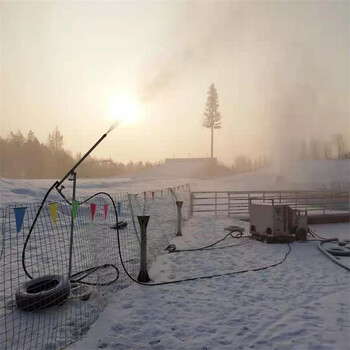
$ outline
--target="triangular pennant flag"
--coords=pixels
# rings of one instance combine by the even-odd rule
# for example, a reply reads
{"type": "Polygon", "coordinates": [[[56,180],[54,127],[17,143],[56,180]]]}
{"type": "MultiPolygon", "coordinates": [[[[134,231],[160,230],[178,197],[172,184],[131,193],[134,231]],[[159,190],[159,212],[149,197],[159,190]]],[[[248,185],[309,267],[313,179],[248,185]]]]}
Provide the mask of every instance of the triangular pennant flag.
{"type": "Polygon", "coordinates": [[[121,204],[119,201],[117,204],[117,211],[120,216],[121,214],[121,204]]]}
{"type": "Polygon", "coordinates": [[[95,212],[96,208],[96,204],[92,203],[90,204],[91,218],[92,222],[94,219],[95,212]]]}
{"type": "Polygon", "coordinates": [[[152,192],[152,199],[154,199],[154,192],[152,192]]]}
{"type": "Polygon", "coordinates": [[[74,200],[73,199],[72,208],[73,219],[75,219],[77,215],[78,205],[79,207],[79,202],[74,200]]]}
{"type": "Polygon", "coordinates": [[[51,203],[49,206],[49,207],[51,218],[54,224],[56,224],[57,214],[57,203],[55,202],[56,203],[51,203]]]}
{"type": "Polygon", "coordinates": [[[108,204],[105,204],[104,207],[104,215],[105,219],[106,219],[108,208],[108,204]]]}
{"type": "Polygon", "coordinates": [[[14,208],[15,217],[16,223],[16,228],[18,234],[21,230],[25,213],[25,212],[27,208],[25,207],[22,207],[18,208],[14,208]]]}

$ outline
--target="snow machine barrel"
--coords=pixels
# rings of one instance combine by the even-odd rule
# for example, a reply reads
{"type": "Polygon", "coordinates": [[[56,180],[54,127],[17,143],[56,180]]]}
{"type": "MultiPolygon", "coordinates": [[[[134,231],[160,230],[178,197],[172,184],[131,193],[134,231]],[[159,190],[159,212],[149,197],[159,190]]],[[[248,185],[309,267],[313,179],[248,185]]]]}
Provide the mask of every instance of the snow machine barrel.
{"type": "MultiPolygon", "coordinates": [[[[30,280],[21,284],[16,292],[16,302],[19,309],[26,311],[37,311],[51,306],[60,305],[68,299],[71,291],[71,282],[70,284],[72,265],[73,232],[74,225],[73,210],[72,212],[71,229],[69,249],[69,270],[68,275],[46,275],[36,278],[30,275],[26,267],[25,261],[26,257],[26,248],[41,211],[50,193],[55,188],[65,198],[61,191],[65,188],[62,185],[69,176],[73,175],[73,203],[75,199],[76,175],[76,169],[114,128],[117,124],[113,124],[106,133],[102,135],[99,139],[73,167],[66,174],[60,181],[56,181],[49,189],[45,195],[37,212],[25,241],[22,252],[22,266],[25,273],[30,280]]],[[[96,271],[104,266],[94,268],[96,271]]],[[[116,228],[119,228],[117,218],[116,228]]],[[[113,282],[119,278],[119,271],[118,276],[113,282]]]]}

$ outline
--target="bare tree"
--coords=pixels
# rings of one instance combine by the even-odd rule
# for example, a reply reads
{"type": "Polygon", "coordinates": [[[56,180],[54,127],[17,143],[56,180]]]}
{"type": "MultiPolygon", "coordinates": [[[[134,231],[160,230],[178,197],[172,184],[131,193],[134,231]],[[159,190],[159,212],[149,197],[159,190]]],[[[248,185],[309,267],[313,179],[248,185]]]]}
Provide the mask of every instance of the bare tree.
{"type": "Polygon", "coordinates": [[[312,139],[310,142],[310,148],[311,158],[314,159],[320,159],[321,157],[321,143],[316,139],[312,139]]]}
{"type": "Polygon", "coordinates": [[[248,171],[252,170],[252,163],[251,159],[247,156],[243,155],[240,155],[235,157],[235,168],[237,172],[248,171]]]}
{"type": "Polygon", "coordinates": [[[308,153],[307,146],[305,141],[302,141],[300,148],[299,159],[302,160],[306,160],[308,157],[308,153]]]}
{"type": "Polygon", "coordinates": [[[333,137],[337,152],[337,158],[340,159],[344,159],[346,154],[347,154],[347,147],[345,138],[343,134],[337,134],[333,137]]]}
{"type": "Polygon", "coordinates": [[[54,152],[58,152],[63,151],[63,136],[60,132],[57,126],[56,126],[54,130],[50,133],[49,132],[48,141],[48,146],[50,150],[54,152]]]}
{"type": "Polygon", "coordinates": [[[209,88],[207,100],[206,104],[206,108],[204,114],[205,117],[202,125],[207,128],[211,128],[211,158],[213,158],[213,130],[216,129],[220,129],[221,127],[221,114],[219,111],[219,107],[218,96],[217,91],[214,85],[215,84],[211,84],[209,88]]]}
{"type": "Polygon", "coordinates": [[[323,146],[323,154],[325,159],[331,159],[332,155],[332,149],[330,143],[326,141],[324,141],[323,146]]]}

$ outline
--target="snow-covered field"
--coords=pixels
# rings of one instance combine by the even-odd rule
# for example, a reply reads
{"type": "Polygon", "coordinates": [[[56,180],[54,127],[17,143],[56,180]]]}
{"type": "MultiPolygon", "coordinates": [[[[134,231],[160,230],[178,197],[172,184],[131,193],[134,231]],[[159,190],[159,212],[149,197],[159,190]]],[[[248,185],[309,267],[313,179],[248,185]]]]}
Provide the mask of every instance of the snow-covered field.
{"type": "MultiPolygon", "coordinates": [[[[80,179],[78,174],[78,180],[77,196],[89,196],[97,191],[118,192],[128,192],[135,193],[190,183],[192,190],[222,190],[226,191],[245,190],[301,189],[309,189],[313,187],[349,189],[350,177],[350,160],[337,161],[333,160],[321,160],[319,161],[299,162],[281,167],[274,165],[262,169],[257,172],[237,174],[219,178],[206,180],[185,176],[190,173],[189,169],[176,168],[166,165],[151,169],[143,174],[134,175],[129,177],[122,177],[95,179],[80,179]],[[282,177],[283,181],[275,181],[282,177]]],[[[8,204],[34,202],[40,202],[48,189],[55,180],[28,180],[0,179],[0,207],[8,204]]],[[[67,192],[69,192],[70,183],[66,181],[67,192]]],[[[191,170],[198,171],[196,164],[191,170]]]]}
{"type": "MultiPolygon", "coordinates": [[[[266,270],[160,286],[142,286],[135,284],[116,293],[99,318],[82,340],[72,345],[71,349],[208,349],[330,349],[349,350],[350,318],[350,274],[323,255],[316,247],[317,242],[291,243],[291,251],[284,263],[266,270]]],[[[153,282],[169,281],[190,277],[206,276],[266,266],[282,260],[288,250],[288,246],[283,244],[269,245],[242,238],[238,240],[228,239],[219,245],[240,244],[235,247],[217,250],[177,253],[159,255],[148,271],[153,282]]],[[[86,196],[102,190],[112,193],[125,191],[133,193],[179,185],[189,182],[193,190],[233,190],[272,189],[276,187],[276,173],[269,169],[263,169],[258,173],[244,174],[211,180],[183,179],[179,170],[179,177],[167,177],[165,171],[161,178],[151,174],[147,177],[78,180],[78,196],[86,196]]],[[[245,227],[248,234],[248,223],[224,217],[198,215],[187,221],[183,229],[183,236],[172,240],[178,248],[202,247],[220,239],[228,232],[223,229],[229,225],[236,224],[245,227]]],[[[0,179],[0,206],[16,203],[39,202],[54,180],[22,180],[0,179]]],[[[344,183],[349,177],[349,161],[344,161],[335,171],[333,165],[327,162],[304,165],[291,181],[287,178],[283,186],[287,189],[297,183],[307,183],[313,179],[315,184],[321,183],[327,186],[336,183],[344,183]]],[[[328,224],[310,226],[318,234],[325,237],[350,238],[350,224],[328,224]]],[[[57,345],[49,344],[53,349],[57,345]]]]}
{"type": "MultiPolygon", "coordinates": [[[[291,244],[292,251],[282,265],[261,271],[187,282],[171,285],[146,287],[135,284],[119,292],[105,310],[83,340],[73,345],[71,349],[203,349],[318,349],[349,350],[350,318],[350,302],[349,297],[350,279],[349,272],[333,263],[316,248],[316,242],[297,243],[291,244]]],[[[250,240],[246,245],[217,250],[166,254],[159,256],[149,271],[154,282],[166,281],[198,276],[204,276],[265,266],[281,260],[288,250],[288,246],[282,244],[270,245],[250,240]]],[[[215,241],[225,235],[224,226],[238,224],[247,228],[249,224],[226,218],[193,217],[184,228],[184,236],[173,239],[178,248],[200,247],[215,241]]],[[[313,225],[313,230],[321,235],[350,238],[349,224],[313,225]]],[[[224,241],[221,245],[232,244],[232,239],[224,241]]],[[[242,237],[236,244],[249,240],[242,237]]]]}

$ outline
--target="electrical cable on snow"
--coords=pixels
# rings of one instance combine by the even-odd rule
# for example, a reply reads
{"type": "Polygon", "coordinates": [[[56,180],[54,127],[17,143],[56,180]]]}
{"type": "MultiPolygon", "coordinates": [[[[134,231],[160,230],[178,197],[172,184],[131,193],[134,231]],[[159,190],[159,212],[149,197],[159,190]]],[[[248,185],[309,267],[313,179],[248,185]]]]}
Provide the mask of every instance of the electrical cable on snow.
{"type": "MultiPolygon", "coordinates": [[[[147,283],[141,282],[132,277],[127,270],[124,264],[121,251],[120,244],[120,239],[119,230],[117,227],[117,233],[118,247],[119,255],[122,267],[128,277],[134,282],[141,285],[148,286],[157,286],[173,284],[197,280],[214,278],[215,277],[219,277],[240,274],[248,272],[254,272],[263,270],[271,268],[279,265],[283,263],[287,258],[291,251],[291,247],[289,243],[287,243],[288,247],[288,250],[282,260],[276,263],[268,265],[263,267],[236,271],[226,273],[216,274],[204,276],[195,277],[163,282],[153,283],[147,283]]],[[[115,211],[116,218],[119,215],[115,209],[115,211]]],[[[114,200],[111,198],[112,202],[114,200]]],[[[118,217],[117,220],[118,222],[118,217]]]]}
{"type": "Polygon", "coordinates": [[[308,234],[309,232],[311,236],[315,238],[319,238],[321,240],[327,240],[327,238],[322,237],[318,235],[308,227],[308,234]]]}
{"type": "MultiPolygon", "coordinates": [[[[203,251],[207,251],[223,249],[234,247],[241,246],[248,244],[252,242],[253,241],[249,240],[241,243],[217,247],[208,248],[202,247],[204,248],[188,249],[176,249],[176,245],[175,244],[171,244],[164,250],[167,251],[169,252],[167,253],[177,253],[186,252],[203,251]]],[[[217,243],[216,241],[215,244],[217,243]]]]}
{"type": "Polygon", "coordinates": [[[202,247],[198,248],[182,249],[176,249],[176,245],[175,244],[171,244],[164,250],[170,252],[168,253],[188,252],[198,251],[205,250],[224,249],[225,248],[243,245],[249,243],[250,241],[239,244],[210,248],[221,242],[225,240],[229,236],[236,239],[241,238],[248,238],[253,236],[243,236],[243,235],[242,231],[240,231],[236,230],[239,232],[235,235],[231,233],[236,231],[233,231],[230,232],[222,238],[209,245],[202,247]]]}
{"type": "MultiPolygon", "coordinates": [[[[99,144],[113,129],[119,125],[119,121],[117,119],[111,126],[106,133],[102,135],[102,136],[74,166],[69,171],[60,181],[56,181],[49,189],[46,193],[37,212],[29,231],[24,244],[22,252],[22,266],[25,273],[30,279],[34,279],[27,270],[25,262],[25,258],[26,248],[34,228],[38,218],[45,203],[49,195],[54,187],[58,191],[63,198],[69,203],[69,202],[63,194],[62,189],[58,189],[67,178],[70,174],[74,173],[75,170],[86,158],[99,144]]],[[[102,193],[109,197],[112,201],[116,214],[118,210],[116,208],[115,203],[112,198],[108,193],[102,193]]],[[[86,277],[91,274],[90,269],[85,269],[87,270],[81,271],[87,273],[86,277]]],[[[105,268],[105,265],[95,267],[96,271],[100,269],[105,268]]],[[[119,277],[119,271],[116,266],[112,266],[117,270],[118,274],[117,280],[119,277]]],[[[116,224],[118,228],[118,216],[116,215],[116,224]]],[[[82,203],[84,203],[90,199],[95,196],[92,196],[82,203]]]]}
{"type": "MultiPolygon", "coordinates": [[[[119,270],[116,265],[110,264],[104,264],[82,270],[75,273],[71,276],[70,283],[78,283],[87,285],[96,286],[100,285],[105,286],[109,285],[115,282],[120,278],[119,270]],[[84,279],[99,270],[103,269],[113,267],[116,271],[116,277],[113,279],[104,283],[83,282],[83,278],[84,279]],[[73,278],[78,276],[83,275],[76,279],[73,278]]],[[[38,218],[43,207],[46,201],[48,196],[55,186],[58,192],[64,199],[68,204],[72,205],[63,194],[56,186],[59,182],[57,180],[49,189],[45,195],[43,200],[35,217],[25,241],[22,252],[22,266],[25,273],[30,279],[34,279],[33,278],[26,268],[25,259],[26,248],[38,218]]],[[[98,192],[82,202],[77,202],[80,204],[86,203],[89,200],[98,195],[102,194],[108,196],[112,202],[113,207],[116,214],[116,226],[119,235],[118,224],[118,218],[117,209],[114,201],[112,197],[108,193],[104,192],[98,192]]]]}
{"type": "MultiPolygon", "coordinates": [[[[116,224],[118,247],[118,251],[122,267],[128,277],[135,283],[146,286],[159,286],[179,283],[198,280],[207,279],[251,272],[255,272],[275,267],[283,263],[287,258],[291,251],[291,246],[287,242],[288,250],[281,261],[262,267],[235,271],[224,273],[203,276],[195,277],[163,282],[153,283],[147,283],[141,282],[132,277],[127,270],[122,257],[118,224],[118,214],[114,199],[106,192],[98,192],[81,203],[81,204],[86,202],[97,195],[106,195],[111,200],[114,210],[116,218],[116,224]]],[[[117,271],[117,277],[111,281],[99,285],[108,285],[115,282],[119,277],[119,270],[115,265],[109,264],[102,265],[86,269],[71,275],[75,277],[83,273],[83,276],[75,280],[71,278],[71,282],[93,285],[98,285],[90,282],[83,282],[82,280],[93,273],[103,268],[112,267],[117,271]]],[[[55,182],[46,194],[37,213],[26,239],[22,253],[22,265],[25,273],[31,280],[33,278],[26,269],[25,260],[25,251],[30,237],[38,217],[45,202],[49,194],[58,182],[55,182]]],[[[196,250],[205,250],[223,240],[230,235],[233,237],[231,232],[222,239],[206,247],[200,248],[196,250]]],[[[59,191],[58,191],[65,200],[69,203],[65,196],[59,191]]],[[[223,248],[222,246],[217,248],[223,248]]]]}

